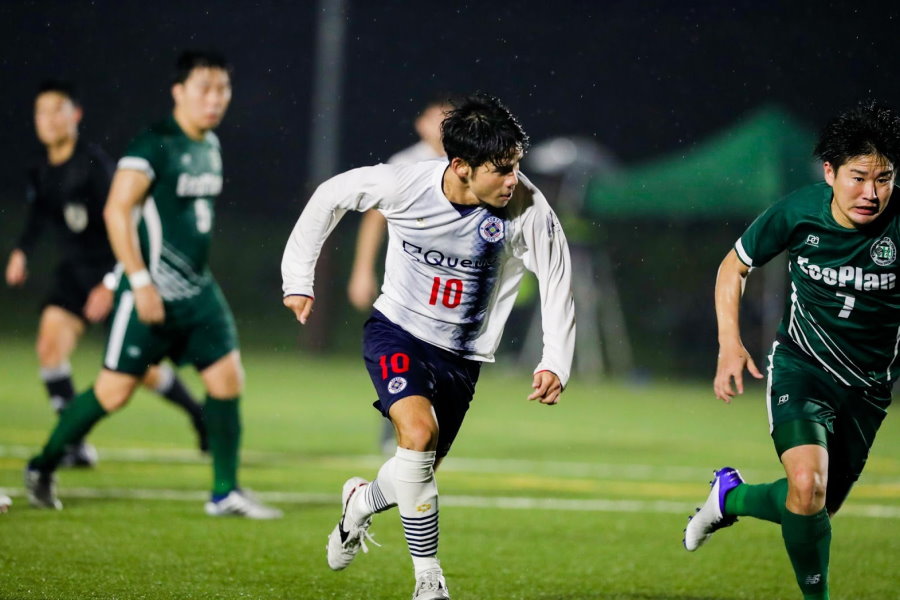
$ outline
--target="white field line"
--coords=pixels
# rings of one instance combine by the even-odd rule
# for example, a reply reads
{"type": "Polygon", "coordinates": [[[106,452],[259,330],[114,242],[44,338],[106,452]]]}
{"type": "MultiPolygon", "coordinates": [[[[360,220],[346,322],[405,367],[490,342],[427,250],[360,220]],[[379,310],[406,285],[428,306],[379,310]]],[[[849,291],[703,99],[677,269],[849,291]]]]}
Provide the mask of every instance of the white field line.
{"type": "MultiPolygon", "coordinates": [[[[442,506],[512,510],[535,510],[593,512],[611,512],[673,514],[692,514],[694,505],[682,502],[633,500],[623,499],[572,499],[517,497],[499,497],[441,495],[440,500],[442,506]]],[[[206,492],[165,489],[92,488],[64,488],[61,493],[62,498],[99,499],[124,499],[158,501],[178,501],[203,502],[209,497],[206,492]]],[[[282,504],[305,505],[337,504],[340,500],[337,494],[280,492],[254,492],[255,496],[266,502],[282,504]]],[[[887,519],[900,519],[900,507],[880,505],[848,505],[840,513],[854,516],[887,519]]],[[[25,491],[18,489],[8,489],[3,492],[12,497],[22,498],[25,491]]]]}

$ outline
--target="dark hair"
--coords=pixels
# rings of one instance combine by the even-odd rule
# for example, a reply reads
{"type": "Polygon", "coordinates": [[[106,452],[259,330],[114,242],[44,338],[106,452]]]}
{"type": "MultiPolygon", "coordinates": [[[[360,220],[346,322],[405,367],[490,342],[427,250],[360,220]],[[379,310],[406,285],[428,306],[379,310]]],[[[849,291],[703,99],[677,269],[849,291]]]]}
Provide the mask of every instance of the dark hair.
{"type": "Polygon", "coordinates": [[[192,71],[197,68],[215,68],[225,70],[230,76],[232,72],[232,67],[221,53],[211,50],[205,51],[189,50],[182,53],[178,58],[175,65],[175,72],[173,78],[173,84],[184,83],[189,77],[192,71]]]}
{"type": "Polygon", "coordinates": [[[74,83],[70,81],[58,79],[48,79],[41,82],[36,90],[35,99],[42,94],[50,92],[61,94],[67,98],[76,106],[81,106],[80,97],[77,89],[74,83]]]}
{"type": "Polygon", "coordinates": [[[866,155],[876,155],[884,158],[897,167],[900,156],[900,115],[889,107],[875,100],[867,100],[850,109],[845,111],[830,121],[822,131],[813,153],[824,162],[829,162],[836,171],[851,158],[866,155]]]}
{"type": "Polygon", "coordinates": [[[508,165],[518,152],[526,150],[528,143],[528,137],[518,121],[496,97],[481,93],[477,93],[463,99],[461,103],[454,106],[441,126],[443,145],[449,160],[460,158],[474,168],[488,162],[498,167],[508,165]]]}

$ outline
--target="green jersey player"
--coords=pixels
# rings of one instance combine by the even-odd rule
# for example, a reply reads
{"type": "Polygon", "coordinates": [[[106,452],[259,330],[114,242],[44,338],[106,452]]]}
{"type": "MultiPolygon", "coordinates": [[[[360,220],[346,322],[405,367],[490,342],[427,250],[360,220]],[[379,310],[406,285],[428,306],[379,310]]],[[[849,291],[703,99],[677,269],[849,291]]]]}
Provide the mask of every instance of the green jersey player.
{"type": "Polygon", "coordinates": [[[190,363],[199,371],[208,393],[204,411],[213,466],[214,484],[206,512],[212,516],[235,515],[253,518],[278,518],[281,512],[263,505],[242,493],[237,483],[240,430],[238,403],[242,388],[242,369],[233,317],[208,268],[207,261],[213,221],[213,204],[222,187],[222,165],[219,143],[212,131],[223,118],[231,97],[230,68],[222,57],[214,53],[187,52],[179,58],[172,90],[175,106],[170,118],[149,128],[134,140],[118,164],[104,213],[112,248],[126,274],[119,286],[102,370],[93,387],[76,398],[63,415],[40,455],[30,461],[25,476],[30,503],[39,507],[62,507],[55,495],[53,474],[65,444],[86,434],[101,418],[125,405],[147,367],[167,356],[179,364],[190,363]]]}
{"type": "Polygon", "coordinates": [[[900,152],[900,114],[872,101],[841,114],[824,129],[814,152],[823,162],[825,182],[797,191],[766,210],[746,231],[720,266],[715,293],[720,349],[714,387],[717,397],[727,402],[743,390],[742,374],[745,367],[755,378],[763,378],[741,342],[739,330],[739,301],[747,273],[785,250],[789,257],[790,293],[783,318],[769,358],[767,400],[771,436],[787,476],[783,479],[762,485],[746,485],[737,470],[727,467],[716,471],[709,498],[688,523],[683,543],[693,552],[719,528],[733,524],[739,516],[750,516],[778,523],[804,599],[828,599],[828,567],[831,537],[830,518],[838,511],[862,471],[874,439],[891,401],[891,387],[900,369],[897,358],[900,333],[900,289],[897,284],[900,217],[897,203],[890,204],[900,152]]]}

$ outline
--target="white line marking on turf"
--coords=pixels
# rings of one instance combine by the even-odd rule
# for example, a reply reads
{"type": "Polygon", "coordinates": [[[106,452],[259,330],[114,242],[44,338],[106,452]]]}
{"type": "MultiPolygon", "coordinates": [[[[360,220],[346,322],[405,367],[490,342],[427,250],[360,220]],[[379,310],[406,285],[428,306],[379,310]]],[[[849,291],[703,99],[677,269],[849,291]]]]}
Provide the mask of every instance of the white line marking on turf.
{"type": "MultiPolygon", "coordinates": [[[[499,497],[442,495],[440,501],[442,506],[512,510],[536,510],[594,512],[614,512],[672,514],[691,514],[695,505],[683,502],[596,498],[590,499],[569,499],[526,497],[499,497]]],[[[62,498],[103,499],[125,499],[158,501],[184,501],[201,502],[208,499],[208,493],[197,491],[162,489],[93,488],[65,488],[61,494],[62,498]]],[[[260,500],[273,503],[304,505],[336,504],[339,499],[335,494],[268,491],[270,492],[253,492],[260,500]]],[[[841,512],[852,516],[887,519],[900,519],[900,506],[872,505],[847,505],[841,512]]],[[[24,490],[7,489],[0,492],[16,497],[24,496],[24,490]]]]}

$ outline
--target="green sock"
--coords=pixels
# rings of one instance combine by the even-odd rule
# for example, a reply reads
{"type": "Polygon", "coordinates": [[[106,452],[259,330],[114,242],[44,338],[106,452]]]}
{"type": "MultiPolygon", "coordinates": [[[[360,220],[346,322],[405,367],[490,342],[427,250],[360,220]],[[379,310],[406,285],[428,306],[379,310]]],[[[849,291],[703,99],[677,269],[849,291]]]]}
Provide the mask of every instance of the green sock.
{"type": "Polygon", "coordinates": [[[820,512],[813,515],[797,515],[785,509],[782,520],[782,536],[800,588],[803,594],[804,600],[829,600],[828,581],[828,571],[831,536],[831,526],[827,510],[823,508],[820,512]]]}
{"type": "Polygon", "coordinates": [[[781,524],[786,501],[788,486],[786,477],[771,483],[754,485],[742,484],[727,493],[725,501],[725,514],[736,516],[749,516],[781,524]]]}
{"type": "Polygon", "coordinates": [[[54,471],[65,454],[67,446],[81,440],[93,427],[99,421],[108,414],[99,403],[92,387],[73,399],[61,413],[57,423],[40,454],[29,461],[29,468],[38,470],[46,473],[54,471]]]}
{"type": "Polygon", "coordinates": [[[208,434],[210,452],[212,457],[214,482],[212,493],[215,498],[222,497],[238,487],[237,482],[237,472],[239,461],[239,454],[241,431],[241,425],[239,413],[239,397],[231,399],[217,399],[207,395],[203,411],[208,434]]]}

